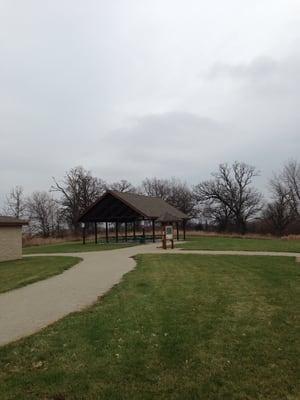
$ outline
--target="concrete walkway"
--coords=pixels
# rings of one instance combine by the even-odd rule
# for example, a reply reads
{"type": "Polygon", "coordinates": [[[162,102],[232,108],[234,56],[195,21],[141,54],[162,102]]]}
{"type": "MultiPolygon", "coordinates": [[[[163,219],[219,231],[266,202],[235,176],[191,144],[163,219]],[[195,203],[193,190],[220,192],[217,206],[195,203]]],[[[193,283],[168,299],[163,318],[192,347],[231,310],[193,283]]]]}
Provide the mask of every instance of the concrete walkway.
{"type": "Polygon", "coordinates": [[[135,261],[131,258],[137,254],[151,253],[194,254],[229,255],[254,255],[299,257],[299,253],[252,252],[244,251],[207,251],[203,250],[189,251],[184,251],[177,249],[167,251],[157,248],[158,244],[149,244],[115,250],[83,253],[63,253],[67,255],[81,257],[83,261],[61,274],[6,293],[0,294],[0,346],[16,340],[22,337],[32,334],[72,312],[78,311],[92,304],[113,286],[120,281],[123,275],[135,267],[135,261]]]}

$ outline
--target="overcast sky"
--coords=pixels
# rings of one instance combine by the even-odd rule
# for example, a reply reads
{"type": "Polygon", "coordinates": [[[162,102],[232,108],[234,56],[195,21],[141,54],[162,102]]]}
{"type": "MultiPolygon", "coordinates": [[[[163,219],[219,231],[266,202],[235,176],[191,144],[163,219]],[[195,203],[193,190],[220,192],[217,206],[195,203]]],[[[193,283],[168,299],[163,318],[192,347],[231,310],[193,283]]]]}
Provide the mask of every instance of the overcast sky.
{"type": "Polygon", "coordinates": [[[76,0],[0,0],[0,199],[15,185],[23,185],[27,192],[49,189],[52,175],[59,179],[71,167],[81,165],[105,180],[127,179],[137,183],[146,176],[170,177],[177,176],[192,184],[207,178],[220,162],[244,161],[254,165],[261,170],[262,178],[256,183],[262,187],[272,172],[279,169],[286,160],[300,156],[300,0],[76,0]]]}

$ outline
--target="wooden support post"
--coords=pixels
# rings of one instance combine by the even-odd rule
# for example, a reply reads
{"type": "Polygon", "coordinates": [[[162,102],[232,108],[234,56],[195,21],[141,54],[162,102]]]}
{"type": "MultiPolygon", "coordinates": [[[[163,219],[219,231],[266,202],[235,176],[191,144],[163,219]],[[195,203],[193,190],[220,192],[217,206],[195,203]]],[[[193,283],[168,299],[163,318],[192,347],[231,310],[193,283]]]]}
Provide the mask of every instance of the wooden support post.
{"type": "Polygon", "coordinates": [[[116,233],[115,231],[116,235],[116,241],[118,244],[119,239],[118,241],[118,237],[119,231],[118,232],[119,227],[118,222],[115,223],[116,233]]]}
{"type": "Polygon", "coordinates": [[[179,224],[180,223],[176,222],[176,229],[177,233],[176,231],[177,240],[178,242],[179,238],[179,224]]]}
{"type": "Polygon", "coordinates": [[[136,238],[136,224],[134,220],[133,222],[133,235],[134,241],[136,238]]]}
{"type": "Polygon", "coordinates": [[[153,239],[153,243],[155,243],[155,221],[153,218],[152,223],[152,231],[153,239]]]}
{"type": "Polygon", "coordinates": [[[107,244],[109,242],[108,233],[108,222],[104,223],[106,224],[105,228],[106,242],[107,244]]]}
{"type": "Polygon", "coordinates": [[[85,222],[82,230],[83,245],[85,245],[86,239],[86,224],[85,222]]]}
{"type": "Polygon", "coordinates": [[[186,222],[187,221],[183,220],[183,240],[186,240],[186,222]]]}
{"type": "Polygon", "coordinates": [[[95,240],[95,244],[99,243],[98,242],[98,240],[97,233],[98,233],[97,230],[97,222],[94,222],[94,226],[95,240]]]}
{"type": "Polygon", "coordinates": [[[162,248],[165,249],[167,248],[166,238],[166,234],[165,223],[162,223],[162,248]]]}
{"type": "Polygon", "coordinates": [[[142,235],[145,240],[145,222],[143,219],[142,223],[143,221],[142,230],[142,235]]]}
{"type": "Polygon", "coordinates": [[[127,242],[127,222],[125,222],[125,242],[127,242]]]}

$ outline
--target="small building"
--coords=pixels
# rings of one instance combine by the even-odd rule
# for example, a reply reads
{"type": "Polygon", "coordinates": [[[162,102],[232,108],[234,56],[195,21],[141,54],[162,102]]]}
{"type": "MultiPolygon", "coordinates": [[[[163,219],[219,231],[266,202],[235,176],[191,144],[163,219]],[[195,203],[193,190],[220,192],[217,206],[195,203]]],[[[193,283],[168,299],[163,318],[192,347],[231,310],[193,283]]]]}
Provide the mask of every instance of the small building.
{"type": "Polygon", "coordinates": [[[0,216],[0,262],[2,261],[13,260],[22,258],[22,226],[28,224],[27,221],[22,220],[17,218],[6,216],[0,216]]]}
{"type": "MultiPolygon", "coordinates": [[[[190,217],[160,198],[141,195],[135,193],[123,192],[118,192],[109,190],[102,196],[90,207],[89,207],[78,220],[84,224],[89,223],[94,223],[95,241],[97,243],[97,223],[105,223],[106,227],[106,241],[109,242],[108,228],[108,224],[113,224],[115,229],[115,239],[117,243],[119,239],[119,231],[122,224],[125,233],[124,238],[126,242],[130,235],[132,239],[136,239],[136,226],[141,223],[148,221],[151,227],[151,234],[147,237],[154,242],[157,237],[156,232],[156,224],[158,223],[161,229],[161,218],[166,214],[170,216],[168,221],[176,226],[176,236],[179,240],[179,230],[182,229],[184,240],[185,238],[185,226],[186,222],[190,217]]],[[[85,227],[83,230],[83,240],[85,243],[85,227]]]]}

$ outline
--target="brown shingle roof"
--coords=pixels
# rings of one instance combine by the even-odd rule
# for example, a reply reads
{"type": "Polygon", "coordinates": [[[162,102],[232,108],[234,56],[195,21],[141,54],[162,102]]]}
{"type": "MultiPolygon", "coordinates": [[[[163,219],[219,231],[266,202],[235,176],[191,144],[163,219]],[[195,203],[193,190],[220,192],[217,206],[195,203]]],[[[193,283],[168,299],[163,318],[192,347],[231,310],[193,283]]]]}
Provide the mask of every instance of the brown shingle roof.
{"type": "Polygon", "coordinates": [[[157,197],[153,197],[141,195],[133,193],[125,192],[116,192],[112,191],[111,193],[128,204],[134,207],[138,211],[139,211],[147,217],[152,218],[158,218],[163,214],[167,213],[172,215],[178,219],[184,219],[188,218],[188,216],[162,199],[157,197]]]}
{"type": "Polygon", "coordinates": [[[162,214],[157,220],[157,221],[162,222],[178,222],[182,219],[180,219],[173,214],[168,213],[170,212],[166,212],[162,214]]]}
{"type": "Polygon", "coordinates": [[[14,217],[6,216],[1,216],[0,214],[0,226],[18,226],[27,225],[28,223],[27,221],[19,219],[14,217]]]}
{"type": "MultiPolygon", "coordinates": [[[[162,215],[166,213],[173,215],[176,220],[188,219],[189,217],[185,214],[165,201],[160,198],[156,197],[152,197],[126,192],[107,191],[105,194],[90,207],[89,207],[79,219],[79,221],[84,221],[96,219],[101,220],[101,212],[99,213],[97,212],[97,208],[100,207],[102,202],[104,208],[104,203],[108,200],[109,196],[113,196],[116,199],[135,212],[135,214],[138,214],[142,217],[148,219],[157,219],[162,215]]],[[[105,207],[110,207],[106,203],[105,207]]],[[[119,219],[116,215],[115,220],[119,219]]]]}

